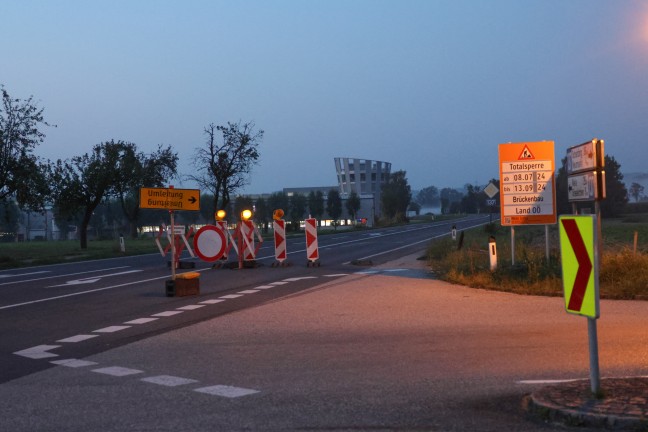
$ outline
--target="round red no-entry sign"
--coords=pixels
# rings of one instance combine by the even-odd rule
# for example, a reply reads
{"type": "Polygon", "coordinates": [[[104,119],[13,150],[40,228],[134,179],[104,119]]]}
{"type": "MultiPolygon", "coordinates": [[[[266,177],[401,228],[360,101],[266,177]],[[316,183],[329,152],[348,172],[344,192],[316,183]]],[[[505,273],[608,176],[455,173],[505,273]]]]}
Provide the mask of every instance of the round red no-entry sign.
{"type": "Polygon", "coordinates": [[[223,232],[219,227],[212,225],[206,225],[198,230],[194,237],[194,249],[199,258],[208,262],[218,261],[223,255],[225,251],[226,240],[223,232]]]}

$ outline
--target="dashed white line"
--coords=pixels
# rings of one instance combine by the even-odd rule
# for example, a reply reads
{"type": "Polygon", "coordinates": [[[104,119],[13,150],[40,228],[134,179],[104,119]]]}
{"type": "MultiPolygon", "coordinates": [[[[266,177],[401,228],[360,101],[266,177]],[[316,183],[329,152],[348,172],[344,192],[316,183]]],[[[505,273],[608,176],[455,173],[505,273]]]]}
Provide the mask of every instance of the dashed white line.
{"type": "Polygon", "coordinates": [[[173,387],[190,384],[197,383],[197,380],[179,377],[166,375],[162,375],[158,376],[148,377],[140,379],[142,381],[160,385],[169,387],[173,387]]]}
{"type": "Polygon", "coordinates": [[[273,282],[268,285],[276,286],[279,286],[284,285],[290,283],[286,281],[276,281],[278,282],[273,282]]]}
{"type": "Polygon", "coordinates": [[[214,304],[221,303],[219,302],[223,302],[226,300],[216,299],[211,299],[213,300],[208,300],[202,301],[199,303],[209,305],[214,304]]]}
{"type": "Polygon", "coordinates": [[[219,297],[219,298],[224,299],[233,299],[238,298],[243,296],[244,295],[232,294],[231,295],[227,295],[219,297]]]}
{"type": "Polygon", "coordinates": [[[101,329],[95,330],[94,329],[93,333],[112,333],[124,330],[130,328],[130,326],[110,326],[101,329]]]}
{"type": "Polygon", "coordinates": [[[128,324],[139,325],[148,323],[154,321],[158,320],[160,318],[140,318],[130,321],[126,322],[123,324],[128,324]]]}
{"type": "Polygon", "coordinates": [[[341,273],[339,274],[332,274],[322,275],[325,277],[331,277],[329,278],[337,277],[341,277],[350,275],[347,273],[341,273]]]}
{"type": "Polygon", "coordinates": [[[273,285],[263,285],[255,287],[255,289],[259,290],[263,290],[272,288],[276,287],[273,285]]]}
{"type": "Polygon", "coordinates": [[[90,361],[83,360],[77,359],[64,359],[62,360],[51,361],[50,363],[67,367],[76,368],[91,366],[97,365],[98,363],[90,361]]]}
{"type": "Polygon", "coordinates": [[[60,345],[40,345],[38,346],[32,347],[21,351],[15,352],[13,354],[33,359],[41,359],[45,358],[58,357],[58,354],[54,354],[47,351],[60,347],[60,345]]]}
{"type": "Polygon", "coordinates": [[[151,315],[154,317],[168,317],[176,315],[185,312],[183,311],[176,310],[174,311],[167,311],[151,315]]]}
{"type": "Polygon", "coordinates": [[[252,290],[246,290],[238,292],[240,294],[251,294],[259,292],[259,290],[255,290],[251,289],[252,290]]]}
{"type": "Polygon", "coordinates": [[[120,377],[144,373],[144,371],[122,367],[116,366],[111,366],[113,367],[108,367],[96,369],[93,369],[92,372],[118,377],[120,377]]]}
{"type": "Polygon", "coordinates": [[[258,393],[261,391],[256,390],[237,387],[222,385],[216,385],[214,386],[204,387],[193,390],[196,392],[219,396],[230,398],[235,398],[249,395],[258,393]]]}
{"type": "Polygon", "coordinates": [[[314,279],[318,279],[317,278],[316,276],[306,276],[304,277],[297,277],[284,279],[283,281],[290,282],[294,282],[302,280],[314,279]]]}
{"type": "Polygon", "coordinates": [[[66,343],[76,343],[90,339],[100,336],[98,335],[94,335],[80,334],[82,335],[78,335],[59,340],[55,341],[57,342],[66,343]]]}
{"type": "Polygon", "coordinates": [[[206,306],[207,305],[202,305],[196,304],[198,305],[189,305],[177,308],[177,310],[188,311],[195,310],[206,306]]]}
{"type": "Polygon", "coordinates": [[[580,379],[549,379],[545,380],[523,380],[517,381],[517,384],[535,385],[556,384],[580,381],[580,379]]]}

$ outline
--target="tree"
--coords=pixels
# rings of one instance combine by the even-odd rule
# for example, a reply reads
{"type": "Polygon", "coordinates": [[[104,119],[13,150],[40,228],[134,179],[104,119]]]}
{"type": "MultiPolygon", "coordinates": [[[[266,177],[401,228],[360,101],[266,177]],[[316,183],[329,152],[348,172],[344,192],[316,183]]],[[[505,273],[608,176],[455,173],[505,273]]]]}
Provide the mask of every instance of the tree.
{"type": "Polygon", "coordinates": [[[435,207],[439,205],[440,201],[440,197],[438,188],[434,186],[429,186],[419,191],[416,197],[415,201],[422,207],[435,207]]]}
{"type": "Polygon", "coordinates": [[[274,212],[275,210],[280,209],[287,213],[289,209],[289,199],[287,195],[283,192],[276,192],[271,194],[268,198],[267,202],[270,212],[274,212]]]}
{"type": "Polygon", "coordinates": [[[342,202],[340,194],[338,190],[332,189],[328,191],[327,197],[326,210],[329,216],[333,221],[335,229],[337,229],[337,222],[342,212],[342,202]]]}
{"type": "Polygon", "coordinates": [[[605,175],[606,199],[602,200],[600,205],[602,217],[614,217],[619,215],[624,209],[628,201],[628,195],[627,190],[623,181],[623,176],[620,165],[613,156],[605,155],[605,175]]]}
{"type": "Polygon", "coordinates": [[[70,217],[80,211],[82,215],[80,231],[80,249],[87,249],[87,229],[94,211],[100,203],[114,192],[115,184],[119,183],[119,171],[115,169],[127,152],[131,151],[132,144],[121,141],[112,141],[94,145],[92,152],[64,161],[58,160],[53,170],[54,192],[55,205],[59,211],[70,217]]]}
{"type": "Polygon", "coordinates": [[[298,231],[300,228],[300,222],[303,218],[305,212],[307,208],[307,198],[303,194],[295,193],[290,198],[290,211],[289,213],[292,227],[294,231],[298,231]]]}
{"type": "MultiPolygon", "coordinates": [[[[628,193],[623,180],[623,176],[620,170],[620,165],[613,156],[605,155],[605,180],[606,198],[600,202],[601,213],[603,217],[614,217],[620,214],[623,210],[628,201],[628,193]]],[[[566,157],[562,159],[562,165],[556,177],[556,190],[557,210],[559,214],[568,214],[572,213],[572,205],[569,201],[568,196],[568,188],[567,159],[566,157]]],[[[577,202],[577,209],[587,206],[592,207],[592,202],[577,202]]]]}
{"type": "Polygon", "coordinates": [[[479,186],[475,186],[468,184],[465,185],[466,194],[462,197],[460,207],[462,213],[466,213],[471,214],[477,213],[480,208],[480,198],[479,194],[480,190],[479,186]]]}
{"type": "Polygon", "coordinates": [[[33,153],[36,146],[43,142],[45,135],[39,128],[43,126],[52,126],[43,119],[43,108],[36,107],[31,96],[26,100],[12,99],[4,87],[0,85],[2,96],[2,105],[0,109],[0,200],[4,200],[10,196],[15,196],[19,206],[32,210],[43,211],[45,200],[50,191],[47,180],[47,164],[43,163],[33,153]]]}
{"type": "Polygon", "coordinates": [[[641,197],[643,196],[644,188],[641,184],[634,182],[630,185],[629,193],[635,200],[635,202],[638,202],[641,197]]]}
{"type": "Polygon", "coordinates": [[[361,207],[361,203],[359,195],[353,190],[348,197],[345,205],[348,212],[351,216],[355,225],[356,216],[357,218],[357,213],[361,207]]]}
{"type": "Polygon", "coordinates": [[[193,159],[196,174],[188,175],[187,178],[199,184],[202,189],[208,190],[213,194],[214,207],[224,209],[228,207],[231,194],[247,183],[247,177],[251,171],[252,166],[256,163],[259,157],[258,146],[263,139],[264,130],[254,131],[255,124],[250,122],[245,124],[235,123],[228,122],[227,126],[217,126],[213,123],[203,129],[208,138],[204,147],[196,148],[193,159]],[[219,131],[222,135],[222,144],[218,144],[216,136],[219,131]]]}
{"type": "Polygon", "coordinates": [[[4,242],[7,241],[14,241],[16,237],[16,234],[21,217],[20,211],[14,200],[5,200],[0,202],[0,241],[4,242]]]}
{"type": "Polygon", "coordinates": [[[156,151],[147,155],[142,152],[138,152],[135,144],[128,143],[124,148],[123,156],[119,159],[118,164],[115,168],[119,174],[114,184],[115,192],[124,214],[129,222],[130,228],[130,236],[136,239],[138,234],[137,229],[140,212],[139,201],[139,191],[141,187],[162,187],[172,178],[176,176],[177,170],[178,155],[172,151],[170,146],[164,149],[160,145],[156,151]]]}
{"type": "Polygon", "coordinates": [[[308,206],[311,216],[317,219],[318,226],[321,226],[321,219],[324,213],[324,199],[322,191],[311,191],[308,196],[308,206]]]}
{"type": "Polygon", "coordinates": [[[256,201],[254,205],[255,211],[255,219],[257,223],[261,224],[263,232],[266,233],[268,232],[268,224],[271,219],[272,215],[267,202],[263,197],[259,197],[256,201]]]}
{"type": "Polygon", "coordinates": [[[384,215],[388,218],[399,222],[406,221],[407,209],[411,200],[411,189],[407,181],[405,171],[401,170],[391,174],[387,182],[382,188],[381,200],[384,215]]]}
{"type": "Polygon", "coordinates": [[[441,201],[441,213],[444,214],[450,213],[453,207],[453,203],[459,203],[464,195],[455,189],[451,188],[443,188],[440,193],[441,201]]]}

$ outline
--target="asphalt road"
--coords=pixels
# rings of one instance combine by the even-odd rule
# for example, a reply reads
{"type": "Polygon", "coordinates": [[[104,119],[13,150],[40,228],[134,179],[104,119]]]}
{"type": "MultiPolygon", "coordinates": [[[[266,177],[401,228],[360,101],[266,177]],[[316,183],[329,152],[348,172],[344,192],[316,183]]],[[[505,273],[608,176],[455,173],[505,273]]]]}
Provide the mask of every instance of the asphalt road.
{"type": "Polygon", "coordinates": [[[449,235],[453,223],[459,230],[488,222],[487,215],[450,222],[441,222],[361,232],[348,231],[319,237],[321,267],[307,267],[304,237],[288,239],[289,267],[273,268],[274,250],[271,242],[264,243],[258,255],[259,268],[244,270],[212,269],[210,264],[188,257],[184,261],[193,261],[201,275],[200,281],[202,306],[214,306],[195,308],[196,299],[192,297],[165,297],[165,282],[171,277],[165,259],[158,254],[69,264],[0,271],[0,383],[51,367],[52,363],[28,361],[24,359],[64,357],[81,358],[185,326],[278,299],[307,289],[331,278],[338,278],[359,270],[349,263],[355,260],[370,261],[375,265],[425,247],[431,239],[449,235]],[[277,283],[253,296],[238,293],[277,283]]]}
{"type": "MultiPolygon", "coordinates": [[[[191,299],[189,306],[203,306],[203,299],[224,301],[195,309],[187,308],[181,315],[199,314],[207,308],[218,316],[85,357],[70,357],[64,347],[40,350],[57,356],[42,358],[21,357],[23,362],[55,364],[59,366],[0,384],[0,429],[15,431],[190,431],[268,430],[337,431],[562,431],[566,428],[527,417],[521,407],[523,396],[544,383],[564,379],[580,379],[588,377],[586,319],[565,313],[562,298],[530,297],[468,288],[433,280],[413,254],[340,276],[311,273],[313,286],[223,315],[217,312],[222,305],[265,295],[301,282],[290,276],[250,289],[240,298],[225,299],[209,295],[191,299]]],[[[602,301],[599,325],[600,364],[603,377],[648,375],[648,302],[602,301]]],[[[44,339],[39,342],[51,346],[67,343],[44,339]]],[[[68,343],[81,346],[95,339],[68,343]]]]}

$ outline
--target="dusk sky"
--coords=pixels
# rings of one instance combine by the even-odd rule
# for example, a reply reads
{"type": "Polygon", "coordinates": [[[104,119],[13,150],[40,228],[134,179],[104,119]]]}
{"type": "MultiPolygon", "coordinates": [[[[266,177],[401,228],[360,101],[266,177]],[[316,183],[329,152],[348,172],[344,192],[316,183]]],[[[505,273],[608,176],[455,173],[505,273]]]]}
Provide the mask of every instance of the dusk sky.
{"type": "MultiPolygon", "coordinates": [[[[146,153],[170,144],[180,155],[180,173],[192,173],[191,159],[195,148],[205,144],[204,126],[249,120],[265,131],[260,160],[242,193],[274,192],[286,187],[337,185],[333,157],[354,157],[392,162],[392,170],[405,170],[412,189],[486,183],[498,175],[498,144],[509,142],[554,140],[557,165],[568,147],[596,138],[604,139],[606,153],[615,157],[625,173],[648,171],[648,1],[573,0],[503,1],[452,0],[200,1],[70,1],[0,0],[0,82],[12,97],[26,99],[31,95],[45,111],[46,120],[59,127],[43,129],[48,137],[35,153],[46,159],[67,158],[89,152],[95,144],[113,139],[133,142],[146,153]]],[[[186,182],[175,181],[176,186],[196,187],[186,182]]]]}

